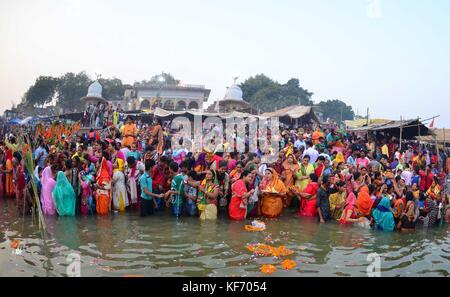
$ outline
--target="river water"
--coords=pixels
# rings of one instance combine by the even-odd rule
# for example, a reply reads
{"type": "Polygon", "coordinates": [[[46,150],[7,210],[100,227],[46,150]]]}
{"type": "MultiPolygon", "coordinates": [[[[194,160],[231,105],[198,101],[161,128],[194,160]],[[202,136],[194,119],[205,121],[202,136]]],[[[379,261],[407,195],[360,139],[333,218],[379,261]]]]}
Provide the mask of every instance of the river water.
{"type": "Polygon", "coordinates": [[[81,263],[80,276],[261,276],[260,267],[264,264],[274,264],[278,270],[271,276],[366,276],[372,253],[380,255],[381,276],[450,276],[450,230],[447,225],[439,229],[419,230],[413,233],[386,233],[354,227],[347,227],[334,223],[320,225],[313,219],[299,218],[289,213],[277,220],[267,221],[267,231],[253,233],[244,231],[245,222],[232,222],[225,218],[212,222],[202,222],[197,218],[186,218],[176,219],[167,214],[161,214],[143,219],[133,212],[102,217],[97,216],[69,218],[47,217],[48,233],[45,243],[37,227],[32,224],[31,217],[23,218],[17,214],[13,201],[0,198],[0,276],[67,276],[67,268],[74,254],[79,254],[81,263]],[[284,259],[296,260],[298,266],[292,270],[283,270],[280,264],[281,260],[273,257],[256,257],[244,247],[252,243],[264,243],[276,246],[285,246],[295,252],[284,259]],[[19,240],[23,252],[18,254],[11,246],[12,240],[19,240]]]}

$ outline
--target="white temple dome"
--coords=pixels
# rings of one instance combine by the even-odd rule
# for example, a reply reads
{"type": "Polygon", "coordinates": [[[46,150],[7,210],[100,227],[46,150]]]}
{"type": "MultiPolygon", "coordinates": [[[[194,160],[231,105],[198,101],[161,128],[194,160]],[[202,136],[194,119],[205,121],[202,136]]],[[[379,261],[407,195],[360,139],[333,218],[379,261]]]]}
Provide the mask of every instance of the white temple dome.
{"type": "Polygon", "coordinates": [[[88,93],[86,97],[95,97],[102,98],[102,87],[101,85],[97,80],[90,85],[88,89],[88,93]]]}
{"type": "Polygon", "coordinates": [[[230,87],[228,87],[225,95],[224,100],[243,100],[242,95],[243,97],[243,93],[241,89],[237,84],[234,84],[230,87]]]}

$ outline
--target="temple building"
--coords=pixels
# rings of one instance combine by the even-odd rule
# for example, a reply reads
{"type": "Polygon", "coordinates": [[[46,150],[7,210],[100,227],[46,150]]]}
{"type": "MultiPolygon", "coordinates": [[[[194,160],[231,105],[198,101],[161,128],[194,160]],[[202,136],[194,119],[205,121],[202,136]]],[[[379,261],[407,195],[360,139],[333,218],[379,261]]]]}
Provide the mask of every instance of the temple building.
{"type": "Polygon", "coordinates": [[[177,82],[176,84],[156,83],[143,83],[137,84],[132,88],[125,90],[124,100],[123,105],[125,110],[153,110],[158,107],[168,110],[182,111],[185,110],[202,110],[204,102],[208,100],[211,90],[202,85],[188,85],[177,82]]]}
{"type": "Polygon", "coordinates": [[[84,110],[86,110],[89,105],[89,104],[96,105],[99,103],[103,103],[107,104],[109,102],[104,98],[102,96],[102,91],[103,89],[100,83],[96,80],[89,86],[87,95],[84,97],[80,99],[84,106],[84,110]]]}
{"type": "Polygon", "coordinates": [[[250,104],[242,99],[243,93],[241,89],[236,82],[238,78],[236,77],[232,86],[227,88],[225,95],[222,99],[216,101],[208,107],[207,111],[210,112],[224,113],[236,111],[242,111],[250,109],[250,104]]]}

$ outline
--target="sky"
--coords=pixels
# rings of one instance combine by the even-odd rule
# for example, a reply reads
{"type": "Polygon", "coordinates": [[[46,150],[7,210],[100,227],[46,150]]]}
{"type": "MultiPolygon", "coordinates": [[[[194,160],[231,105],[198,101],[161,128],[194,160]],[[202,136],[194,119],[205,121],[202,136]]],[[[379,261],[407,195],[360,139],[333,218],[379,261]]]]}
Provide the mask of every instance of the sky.
{"type": "Polygon", "coordinates": [[[440,116],[434,125],[450,128],[450,0],[279,0],[158,0],[0,0],[0,113],[11,107],[12,102],[19,103],[23,95],[39,75],[59,76],[64,73],[86,71],[93,79],[98,72],[105,78],[117,77],[130,84],[167,71],[186,84],[201,84],[212,90],[209,103],[223,97],[227,86],[232,85],[232,77],[239,76],[239,83],[261,72],[282,84],[294,77],[299,79],[302,87],[314,93],[312,98],[315,103],[330,99],[340,99],[365,116],[368,106],[371,118],[385,118],[392,119],[440,116]]]}

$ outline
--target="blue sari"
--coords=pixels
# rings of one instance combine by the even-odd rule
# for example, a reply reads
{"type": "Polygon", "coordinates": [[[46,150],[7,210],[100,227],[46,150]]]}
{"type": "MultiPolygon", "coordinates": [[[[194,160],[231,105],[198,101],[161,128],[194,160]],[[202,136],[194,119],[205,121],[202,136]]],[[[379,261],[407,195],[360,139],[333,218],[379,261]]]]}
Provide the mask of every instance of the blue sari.
{"type": "Polygon", "coordinates": [[[393,231],[395,227],[394,217],[390,209],[390,201],[387,197],[383,197],[379,203],[376,209],[374,209],[372,213],[372,217],[374,218],[377,228],[382,231],[393,231]]]}

